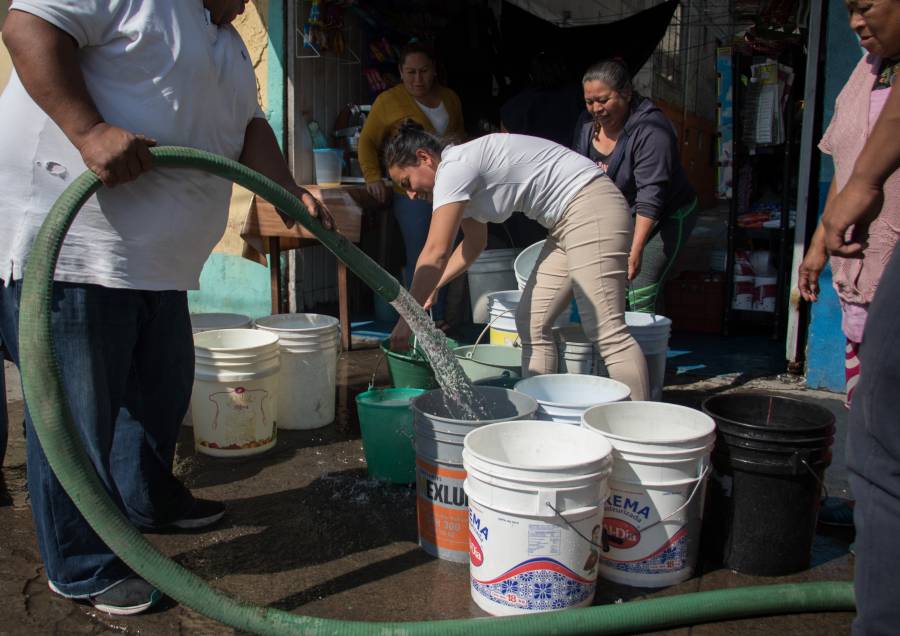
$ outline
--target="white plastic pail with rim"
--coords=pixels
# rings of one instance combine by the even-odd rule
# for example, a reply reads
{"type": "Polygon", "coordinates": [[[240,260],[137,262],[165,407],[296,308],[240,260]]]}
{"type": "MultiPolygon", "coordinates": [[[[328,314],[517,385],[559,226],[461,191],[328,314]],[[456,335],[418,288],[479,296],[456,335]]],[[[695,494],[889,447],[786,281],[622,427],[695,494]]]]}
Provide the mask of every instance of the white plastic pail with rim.
{"type": "Polygon", "coordinates": [[[275,446],[278,397],[278,377],[280,358],[277,335],[253,329],[228,329],[202,332],[194,335],[195,361],[195,376],[191,401],[195,447],[197,451],[209,455],[224,457],[246,456],[263,452],[275,446]]]}
{"type": "Polygon", "coordinates": [[[467,522],[468,503],[464,487],[465,474],[462,464],[463,439],[470,431],[490,423],[533,417],[537,404],[532,398],[504,388],[475,386],[474,390],[478,393],[486,412],[481,420],[460,420],[451,415],[441,390],[433,390],[411,399],[415,437],[417,508],[419,543],[426,552],[441,559],[466,563],[469,553],[467,522]]]}
{"type": "Polygon", "coordinates": [[[595,348],[593,344],[584,334],[580,326],[573,326],[554,329],[558,355],[558,372],[589,375],[596,374],[595,363],[595,348]]]}
{"type": "MultiPolygon", "coordinates": [[[[200,333],[206,331],[224,329],[251,328],[251,319],[246,315],[231,313],[191,313],[190,317],[193,334],[200,333]]],[[[183,420],[183,425],[190,427],[193,419],[190,405],[188,405],[188,411],[183,420]]]]}
{"type": "Polygon", "coordinates": [[[490,318],[488,308],[488,294],[492,292],[510,289],[514,287],[516,281],[513,266],[514,261],[520,250],[512,249],[496,249],[483,251],[467,270],[467,274],[473,323],[488,323],[490,318]]]}
{"type": "Polygon", "coordinates": [[[612,444],[614,461],[610,484],[610,494],[605,506],[603,542],[609,548],[600,555],[600,576],[613,582],[640,587],[661,587],[675,584],[691,578],[696,567],[710,454],[715,441],[715,423],[710,417],[699,411],[682,406],[655,402],[623,402],[596,406],[584,411],[582,427],[602,436],[612,444]]]}
{"type": "Polygon", "coordinates": [[[335,414],[336,370],[339,347],[339,322],[337,318],[325,315],[301,314],[279,314],[257,319],[254,323],[258,329],[273,333],[278,336],[281,353],[280,387],[278,408],[280,429],[298,430],[319,428],[333,422],[335,414]]]}
{"type": "Polygon", "coordinates": [[[607,481],[612,467],[612,447],[581,428],[546,421],[517,421],[488,425],[470,432],[464,440],[463,462],[466,473],[465,489],[469,499],[468,532],[469,538],[471,595],[477,605],[492,615],[525,614],[590,605],[594,597],[600,549],[592,545],[592,536],[601,536],[604,503],[609,493],[607,481]]]}
{"type": "Polygon", "coordinates": [[[669,339],[672,322],[669,318],[659,315],[625,311],[626,326],[639,345],[646,359],[650,386],[650,395],[648,399],[661,402],[664,383],[669,339]]]}
{"type": "Polygon", "coordinates": [[[602,403],[626,400],[630,394],[630,388],[623,383],[609,378],[579,374],[547,374],[527,378],[520,381],[514,387],[515,391],[531,396],[538,402],[537,419],[560,422],[579,426],[583,412],[590,407],[602,403]]]}

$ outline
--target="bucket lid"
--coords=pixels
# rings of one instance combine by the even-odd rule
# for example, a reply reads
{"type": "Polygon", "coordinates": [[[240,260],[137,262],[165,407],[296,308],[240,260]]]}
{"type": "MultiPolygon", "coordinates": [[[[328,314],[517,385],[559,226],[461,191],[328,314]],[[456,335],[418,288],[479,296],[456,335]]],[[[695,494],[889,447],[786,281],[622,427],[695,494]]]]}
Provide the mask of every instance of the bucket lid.
{"type": "Polygon", "coordinates": [[[806,400],[767,393],[745,393],[719,395],[708,398],[702,404],[703,411],[715,419],[720,428],[729,432],[744,433],[756,432],[766,434],[779,433],[801,437],[816,437],[833,428],[835,419],[833,414],[826,408],[806,400]]]}
{"type": "Polygon", "coordinates": [[[516,391],[532,397],[540,404],[565,408],[587,408],[601,403],[625,400],[630,396],[630,388],[622,382],[605,377],[582,374],[547,374],[535,376],[521,380],[515,386],[516,391]]]}
{"type": "Polygon", "coordinates": [[[607,463],[612,454],[612,447],[609,442],[580,428],[561,423],[535,420],[518,420],[491,424],[473,430],[464,437],[464,450],[472,456],[494,465],[523,470],[556,470],[607,463]]]}

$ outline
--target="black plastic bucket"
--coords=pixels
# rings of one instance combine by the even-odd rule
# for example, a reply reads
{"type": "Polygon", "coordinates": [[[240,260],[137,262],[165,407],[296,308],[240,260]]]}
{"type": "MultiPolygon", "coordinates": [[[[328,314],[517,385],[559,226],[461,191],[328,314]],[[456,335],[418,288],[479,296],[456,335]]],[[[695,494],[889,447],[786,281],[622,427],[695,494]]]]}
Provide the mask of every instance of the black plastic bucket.
{"type": "Polygon", "coordinates": [[[827,409],[803,400],[760,393],[736,393],[711,397],[704,401],[702,408],[717,423],[717,439],[712,458],[713,469],[709,480],[707,505],[704,517],[703,544],[708,558],[736,571],[754,575],[781,576],[809,568],[824,471],[830,463],[835,417],[827,409]]]}

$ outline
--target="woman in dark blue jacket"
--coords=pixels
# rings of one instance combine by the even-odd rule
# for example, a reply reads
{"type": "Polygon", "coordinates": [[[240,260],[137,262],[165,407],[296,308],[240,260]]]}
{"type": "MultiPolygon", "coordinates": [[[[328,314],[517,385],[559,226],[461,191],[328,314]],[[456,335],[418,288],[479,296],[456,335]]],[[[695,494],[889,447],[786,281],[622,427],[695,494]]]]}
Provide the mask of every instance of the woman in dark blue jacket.
{"type": "Polygon", "coordinates": [[[625,196],[635,215],[635,231],[628,262],[628,279],[632,282],[628,297],[630,310],[656,313],[659,292],[678,254],[694,227],[697,198],[680,162],[678,141],[671,122],[657,106],[634,91],[627,68],[615,59],[595,63],[585,74],[582,83],[587,111],[576,126],[573,149],[593,159],[605,170],[625,196]]]}

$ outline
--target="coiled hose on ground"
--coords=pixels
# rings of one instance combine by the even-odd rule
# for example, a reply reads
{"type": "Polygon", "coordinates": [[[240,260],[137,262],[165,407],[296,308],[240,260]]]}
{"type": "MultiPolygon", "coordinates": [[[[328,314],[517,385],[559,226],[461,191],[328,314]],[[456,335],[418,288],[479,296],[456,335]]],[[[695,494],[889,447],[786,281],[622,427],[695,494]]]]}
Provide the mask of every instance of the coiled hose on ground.
{"type": "MultiPolygon", "coordinates": [[[[697,623],[754,616],[804,612],[853,611],[855,606],[852,585],[846,581],[747,587],[518,617],[420,622],[365,623],[316,618],[243,603],[209,587],[203,580],[158,552],[113,504],[93,469],[72,420],[54,354],[50,321],[53,275],[62,242],[78,210],[102,184],[92,172],[86,172],[73,181],[50,210],[31,251],[23,285],[20,314],[21,371],[25,396],[41,445],[56,476],[87,521],[116,554],[136,572],[178,602],[237,629],[258,634],[331,634],[345,636],[369,634],[418,636],[464,634],[526,636],[635,633],[697,623]]],[[[274,182],[236,162],[190,148],[162,147],[151,149],[156,167],[200,169],[237,183],[258,194],[310,230],[363,281],[389,302],[396,299],[399,283],[361,251],[335,232],[325,230],[295,197],[274,182]]]]}

